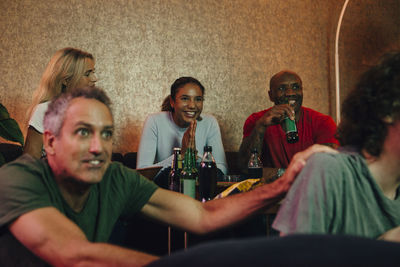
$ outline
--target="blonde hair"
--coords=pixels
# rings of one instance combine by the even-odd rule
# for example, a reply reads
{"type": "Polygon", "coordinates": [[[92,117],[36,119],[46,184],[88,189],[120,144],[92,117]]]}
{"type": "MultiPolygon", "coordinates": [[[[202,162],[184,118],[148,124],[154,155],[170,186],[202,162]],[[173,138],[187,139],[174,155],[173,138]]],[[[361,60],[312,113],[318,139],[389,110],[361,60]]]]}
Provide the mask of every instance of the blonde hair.
{"type": "Polygon", "coordinates": [[[50,100],[64,92],[68,91],[76,86],[80,78],[84,75],[87,58],[94,60],[94,57],[90,53],[74,48],[67,47],[57,51],[50,60],[41,78],[39,85],[32,95],[32,102],[27,112],[26,120],[28,124],[33,112],[37,105],[50,100]]]}

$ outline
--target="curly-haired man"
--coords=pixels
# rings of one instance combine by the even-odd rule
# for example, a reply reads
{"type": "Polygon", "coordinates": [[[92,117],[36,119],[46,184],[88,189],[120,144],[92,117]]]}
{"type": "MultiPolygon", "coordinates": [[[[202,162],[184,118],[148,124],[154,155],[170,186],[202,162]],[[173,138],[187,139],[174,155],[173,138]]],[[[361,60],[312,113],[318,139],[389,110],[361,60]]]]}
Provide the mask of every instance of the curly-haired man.
{"type": "Polygon", "coordinates": [[[372,68],[364,74],[355,89],[349,95],[342,105],[343,114],[342,121],[338,128],[338,139],[343,146],[339,154],[330,154],[320,153],[313,156],[307,163],[290,190],[272,226],[283,234],[300,233],[321,233],[353,235],[374,238],[395,239],[400,236],[400,227],[396,228],[400,223],[400,199],[399,195],[400,175],[400,53],[396,52],[386,56],[379,65],[372,68]]]}

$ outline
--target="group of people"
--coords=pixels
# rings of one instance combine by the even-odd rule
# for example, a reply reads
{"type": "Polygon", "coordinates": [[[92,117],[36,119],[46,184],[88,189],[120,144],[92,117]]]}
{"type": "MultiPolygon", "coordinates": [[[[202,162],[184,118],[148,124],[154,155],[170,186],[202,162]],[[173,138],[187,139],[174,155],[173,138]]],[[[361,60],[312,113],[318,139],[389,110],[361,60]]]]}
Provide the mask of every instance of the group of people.
{"type": "MultiPolygon", "coordinates": [[[[23,156],[0,168],[0,244],[10,261],[37,263],[44,261],[55,266],[94,265],[112,265],[123,266],[146,265],[159,259],[155,256],[106,243],[118,218],[133,216],[138,213],[181,229],[198,234],[216,231],[250,217],[259,211],[284,199],[273,226],[282,235],[301,234],[328,234],[351,235],[400,242],[400,201],[397,194],[400,178],[400,53],[393,53],[367,72],[343,104],[343,118],[337,130],[331,117],[302,106],[303,88],[301,78],[292,71],[281,71],[271,78],[268,94],[274,106],[249,116],[244,125],[239,164],[245,174],[250,152],[255,148],[262,154],[264,184],[251,191],[202,203],[184,195],[161,188],[131,169],[111,160],[114,123],[110,100],[104,91],[96,87],[95,60],[91,54],[74,48],[66,48],[57,52],[51,59],[35,92],[32,105],[28,112],[29,124],[23,156]],[[280,125],[286,117],[295,121],[300,141],[292,144],[287,143],[285,134],[280,125]]],[[[155,165],[165,167],[171,165],[173,147],[181,147],[183,152],[191,145],[201,156],[204,145],[211,145],[218,169],[222,174],[228,171],[218,122],[212,115],[202,114],[205,87],[193,77],[181,77],[172,84],[170,94],[162,103],[162,111],[147,117],[139,146],[137,166],[141,168],[155,165]]],[[[273,246],[274,242],[269,242],[266,246],[273,246]]]]}

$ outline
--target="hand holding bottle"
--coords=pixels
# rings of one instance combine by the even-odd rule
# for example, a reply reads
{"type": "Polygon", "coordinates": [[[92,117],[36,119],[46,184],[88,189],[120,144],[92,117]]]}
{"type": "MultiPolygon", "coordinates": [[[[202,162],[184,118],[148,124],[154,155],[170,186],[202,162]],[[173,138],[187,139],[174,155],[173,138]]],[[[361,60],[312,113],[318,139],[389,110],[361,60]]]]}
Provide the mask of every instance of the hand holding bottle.
{"type": "Polygon", "coordinates": [[[274,106],[265,113],[257,122],[258,127],[263,127],[263,128],[274,125],[279,124],[287,117],[291,119],[291,120],[295,120],[295,112],[293,108],[288,104],[280,104],[274,106]]]}

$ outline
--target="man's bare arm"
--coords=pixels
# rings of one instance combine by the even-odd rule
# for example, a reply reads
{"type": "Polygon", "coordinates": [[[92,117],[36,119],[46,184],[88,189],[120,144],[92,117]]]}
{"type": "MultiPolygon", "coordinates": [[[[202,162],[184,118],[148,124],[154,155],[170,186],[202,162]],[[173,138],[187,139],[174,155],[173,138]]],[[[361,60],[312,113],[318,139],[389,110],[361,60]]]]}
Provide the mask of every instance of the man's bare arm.
{"type": "Polygon", "coordinates": [[[78,226],[67,218],[56,209],[52,207],[47,207],[31,211],[17,218],[9,227],[10,231],[21,243],[35,254],[53,266],[142,266],[151,262],[157,259],[158,257],[147,254],[103,243],[94,243],[87,240],[85,235],[78,226]]]}
{"type": "Polygon", "coordinates": [[[143,208],[142,212],[151,217],[166,223],[185,230],[200,234],[210,232],[237,222],[245,218],[261,209],[278,202],[286,193],[295,179],[296,175],[300,172],[309,156],[316,152],[330,152],[334,150],[326,146],[314,145],[306,150],[298,153],[294,157],[284,175],[279,179],[271,183],[259,187],[249,192],[238,194],[224,198],[210,201],[202,203],[191,198],[178,193],[162,189],[158,189],[143,208]]]}

